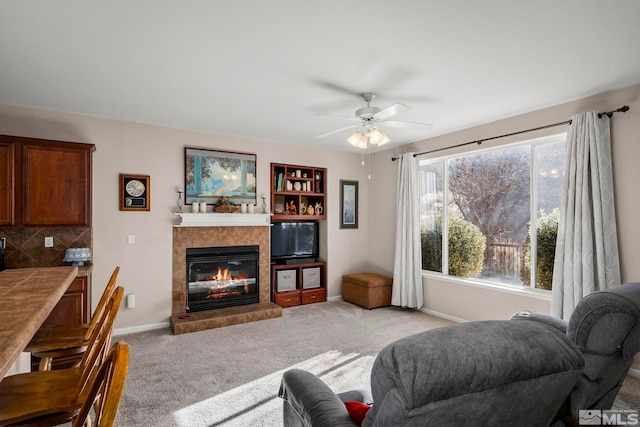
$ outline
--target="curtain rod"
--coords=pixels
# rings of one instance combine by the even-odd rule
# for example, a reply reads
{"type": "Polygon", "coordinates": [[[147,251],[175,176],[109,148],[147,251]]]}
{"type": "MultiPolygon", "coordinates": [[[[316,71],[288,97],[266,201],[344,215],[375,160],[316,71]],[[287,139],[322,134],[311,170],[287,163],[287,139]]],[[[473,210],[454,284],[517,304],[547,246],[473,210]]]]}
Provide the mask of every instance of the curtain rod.
{"type": "MultiPolygon", "coordinates": [[[[428,154],[445,150],[464,146],[474,144],[480,145],[486,141],[502,138],[535,131],[549,128],[567,124],[571,124],[571,120],[561,122],[547,125],[510,133],[492,137],[472,141],[436,149],[415,154],[412,156],[416,157],[420,155],[428,154]]],[[[603,114],[610,118],[615,112],[627,112],[630,108],[626,105],[622,107],[611,111],[598,113],[598,118],[602,118],[603,114]]],[[[392,161],[396,160],[400,157],[392,157],[392,161]]]]}

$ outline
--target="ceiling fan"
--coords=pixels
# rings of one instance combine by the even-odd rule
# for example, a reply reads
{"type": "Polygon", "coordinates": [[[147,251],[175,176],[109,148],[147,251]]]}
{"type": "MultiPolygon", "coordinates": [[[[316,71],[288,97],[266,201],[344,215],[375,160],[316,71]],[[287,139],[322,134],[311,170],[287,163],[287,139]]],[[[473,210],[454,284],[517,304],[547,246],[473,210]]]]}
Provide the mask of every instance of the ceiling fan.
{"type": "Polygon", "coordinates": [[[399,128],[412,128],[427,131],[431,129],[434,125],[427,123],[415,122],[396,120],[388,120],[392,117],[396,115],[403,109],[410,109],[409,105],[398,103],[393,104],[383,109],[376,107],[370,105],[376,94],[369,92],[365,92],[358,95],[360,95],[367,105],[356,110],[354,116],[347,118],[358,123],[337,129],[318,136],[316,138],[322,138],[349,129],[359,128],[346,140],[352,145],[358,148],[366,149],[369,144],[381,146],[390,141],[384,133],[378,129],[378,126],[385,126],[399,128]]]}

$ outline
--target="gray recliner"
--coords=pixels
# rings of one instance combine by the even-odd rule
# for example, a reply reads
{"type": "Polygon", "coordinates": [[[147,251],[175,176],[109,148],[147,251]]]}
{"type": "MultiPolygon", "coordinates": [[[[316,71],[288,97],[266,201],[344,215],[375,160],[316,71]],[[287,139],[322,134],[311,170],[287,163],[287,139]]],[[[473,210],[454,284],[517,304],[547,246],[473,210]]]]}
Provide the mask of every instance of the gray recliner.
{"type": "Polygon", "coordinates": [[[279,394],[283,399],[284,426],[355,426],[344,405],[345,400],[367,401],[372,398],[374,403],[363,422],[362,426],[488,426],[507,425],[530,426],[561,425],[565,422],[577,422],[579,409],[610,409],[634,357],[640,348],[640,283],[629,283],[616,288],[591,294],[579,302],[568,323],[547,315],[525,311],[516,313],[511,320],[472,322],[434,329],[401,339],[385,347],[377,356],[371,374],[371,394],[355,391],[337,395],[315,375],[295,368],[284,373],[279,394]]]}
{"type": "MultiPolygon", "coordinates": [[[[371,393],[374,403],[364,419],[363,426],[427,426],[500,425],[539,426],[550,425],[571,391],[575,387],[584,367],[584,360],[581,352],[564,333],[538,322],[519,322],[507,320],[464,323],[422,332],[399,340],[387,346],[378,355],[371,371],[371,393]]],[[[292,369],[284,373],[279,394],[284,400],[283,412],[284,426],[309,426],[318,427],[355,426],[346,409],[344,400],[367,399],[366,393],[347,393],[339,397],[315,375],[299,369],[292,369]]]]}
{"type": "Polygon", "coordinates": [[[577,421],[580,410],[597,409],[610,409],[631,365],[634,356],[640,349],[640,283],[627,283],[615,288],[595,292],[583,298],[575,308],[568,322],[544,314],[522,311],[515,314],[511,319],[535,321],[546,324],[565,334],[579,348],[585,359],[585,368],[580,376],[575,390],[570,395],[561,418],[572,417],[577,421]]]}

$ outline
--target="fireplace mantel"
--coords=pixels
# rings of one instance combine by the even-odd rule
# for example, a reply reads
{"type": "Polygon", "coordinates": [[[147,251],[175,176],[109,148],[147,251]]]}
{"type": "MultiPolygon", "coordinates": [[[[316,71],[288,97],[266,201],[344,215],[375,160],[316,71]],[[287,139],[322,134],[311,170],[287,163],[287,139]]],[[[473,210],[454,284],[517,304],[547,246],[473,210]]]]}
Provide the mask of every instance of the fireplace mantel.
{"type": "Polygon", "coordinates": [[[174,227],[188,227],[201,226],[205,227],[236,226],[270,226],[271,214],[255,214],[227,213],[176,213],[175,215],[180,217],[181,222],[174,227]]]}

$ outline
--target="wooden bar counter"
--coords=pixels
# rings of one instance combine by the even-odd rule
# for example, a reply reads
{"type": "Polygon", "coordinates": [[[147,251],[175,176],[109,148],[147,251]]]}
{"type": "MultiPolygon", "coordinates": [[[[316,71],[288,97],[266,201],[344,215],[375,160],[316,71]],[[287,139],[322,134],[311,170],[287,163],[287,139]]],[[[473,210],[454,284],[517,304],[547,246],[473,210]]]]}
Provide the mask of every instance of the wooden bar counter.
{"type": "Polygon", "coordinates": [[[78,267],[63,267],[25,268],[0,271],[0,381],[9,369],[58,302],[78,273],[78,267]]]}

